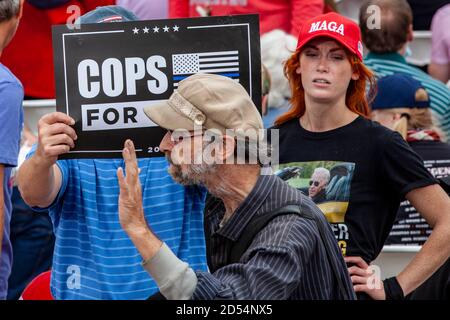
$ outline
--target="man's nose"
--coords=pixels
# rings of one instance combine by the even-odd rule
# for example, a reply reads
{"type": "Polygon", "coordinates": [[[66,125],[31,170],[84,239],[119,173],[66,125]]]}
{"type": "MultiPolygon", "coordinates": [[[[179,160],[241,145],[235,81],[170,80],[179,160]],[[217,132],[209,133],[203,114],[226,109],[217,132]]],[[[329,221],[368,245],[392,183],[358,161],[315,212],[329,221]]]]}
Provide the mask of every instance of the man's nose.
{"type": "Polygon", "coordinates": [[[171,135],[168,131],[164,136],[160,143],[160,151],[163,152],[168,152],[172,151],[174,145],[171,138],[171,135]]]}

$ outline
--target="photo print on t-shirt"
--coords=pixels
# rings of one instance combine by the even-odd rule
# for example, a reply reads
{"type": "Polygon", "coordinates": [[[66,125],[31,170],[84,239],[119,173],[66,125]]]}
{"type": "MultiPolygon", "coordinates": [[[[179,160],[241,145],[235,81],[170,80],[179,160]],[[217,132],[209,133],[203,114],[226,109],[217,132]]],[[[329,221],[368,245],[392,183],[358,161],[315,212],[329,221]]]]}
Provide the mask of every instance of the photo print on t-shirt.
{"type": "Polygon", "coordinates": [[[293,187],[312,199],[312,200],[321,210],[324,214],[328,222],[330,223],[343,254],[346,253],[347,242],[349,238],[348,229],[345,223],[345,216],[349,203],[351,184],[355,168],[355,164],[350,162],[328,161],[315,161],[313,162],[293,162],[279,165],[273,168],[276,175],[293,187]]]}

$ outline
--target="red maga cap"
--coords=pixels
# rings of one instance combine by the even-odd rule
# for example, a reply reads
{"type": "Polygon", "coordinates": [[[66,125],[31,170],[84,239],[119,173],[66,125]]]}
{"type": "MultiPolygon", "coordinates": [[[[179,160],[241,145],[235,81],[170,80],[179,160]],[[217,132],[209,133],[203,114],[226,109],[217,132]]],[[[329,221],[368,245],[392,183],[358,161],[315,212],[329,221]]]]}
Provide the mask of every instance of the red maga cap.
{"type": "Polygon", "coordinates": [[[297,50],[303,47],[306,43],[315,38],[320,37],[328,37],[337,41],[353,53],[357,55],[362,62],[363,56],[363,48],[361,40],[361,36],[359,26],[353,21],[343,16],[333,12],[317,16],[306,21],[302,27],[298,39],[297,50]]]}

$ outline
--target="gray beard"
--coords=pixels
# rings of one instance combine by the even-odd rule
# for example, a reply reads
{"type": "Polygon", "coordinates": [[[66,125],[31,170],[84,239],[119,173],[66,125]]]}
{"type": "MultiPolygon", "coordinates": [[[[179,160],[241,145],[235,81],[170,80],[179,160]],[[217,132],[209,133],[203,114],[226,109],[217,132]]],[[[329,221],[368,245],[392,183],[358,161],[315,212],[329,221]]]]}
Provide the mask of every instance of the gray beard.
{"type": "Polygon", "coordinates": [[[170,156],[166,154],[166,158],[170,165],[168,171],[174,180],[178,183],[185,186],[194,185],[200,185],[204,186],[206,181],[205,178],[212,173],[216,172],[217,166],[203,163],[201,164],[194,164],[188,165],[187,170],[183,171],[181,166],[174,164],[170,158],[170,156]]]}

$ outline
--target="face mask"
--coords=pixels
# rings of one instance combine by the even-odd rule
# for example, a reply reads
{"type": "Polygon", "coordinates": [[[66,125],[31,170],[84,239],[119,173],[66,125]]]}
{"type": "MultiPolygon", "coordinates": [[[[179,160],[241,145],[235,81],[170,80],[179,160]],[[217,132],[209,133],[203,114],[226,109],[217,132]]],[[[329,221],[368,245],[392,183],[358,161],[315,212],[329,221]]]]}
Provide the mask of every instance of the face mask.
{"type": "Polygon", "coordinates": [[[404,55],[405,58],[411,57],[412,56],[412,52],[409,45],[407,45],[406,48],[404,55]]]}

